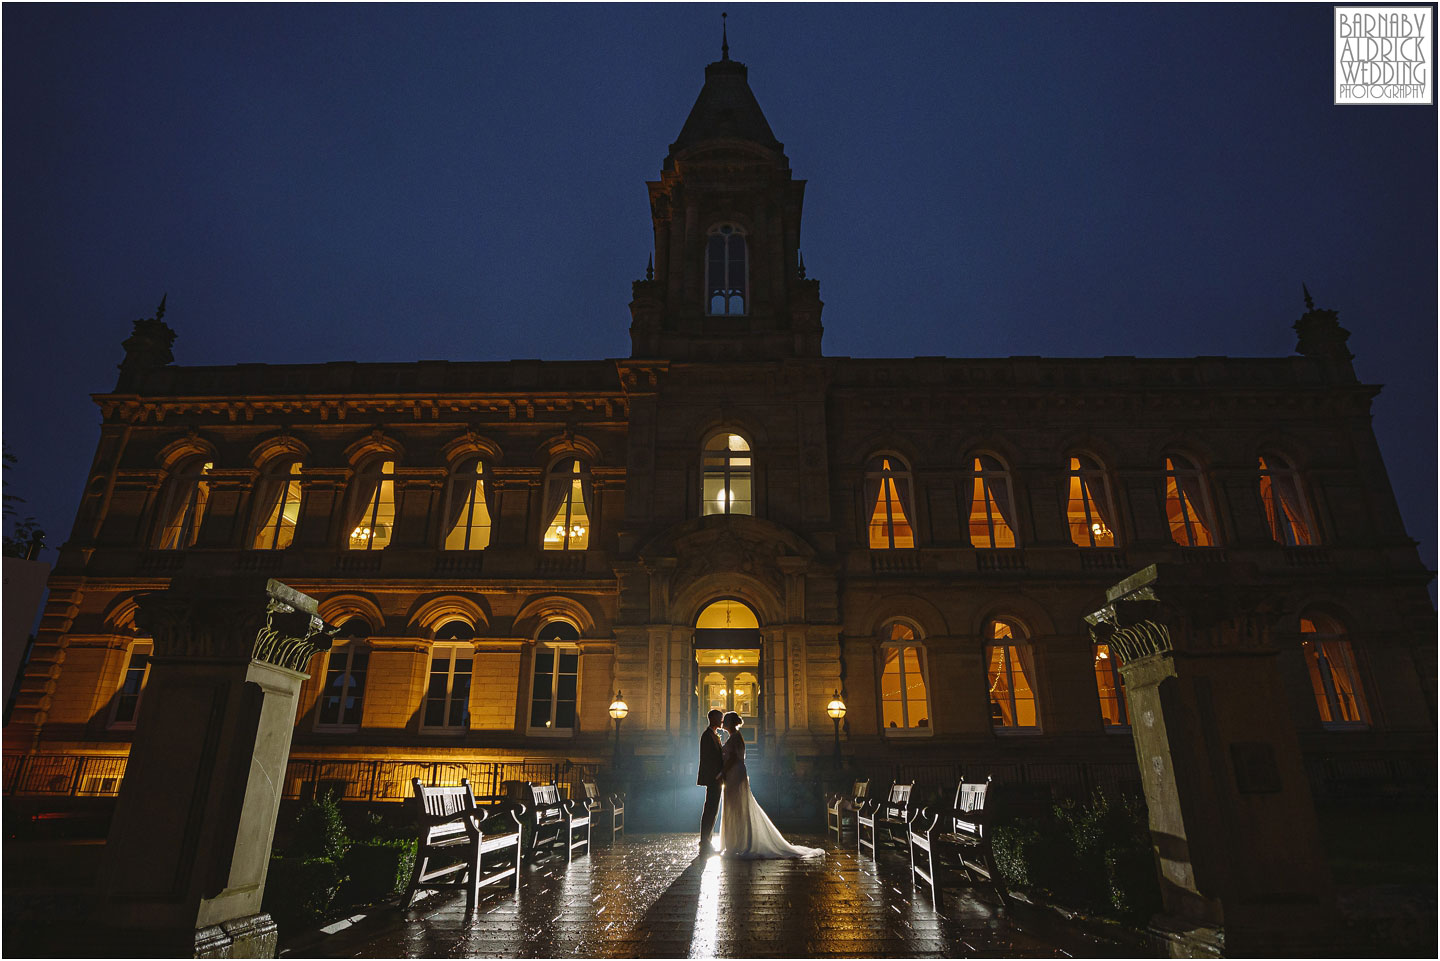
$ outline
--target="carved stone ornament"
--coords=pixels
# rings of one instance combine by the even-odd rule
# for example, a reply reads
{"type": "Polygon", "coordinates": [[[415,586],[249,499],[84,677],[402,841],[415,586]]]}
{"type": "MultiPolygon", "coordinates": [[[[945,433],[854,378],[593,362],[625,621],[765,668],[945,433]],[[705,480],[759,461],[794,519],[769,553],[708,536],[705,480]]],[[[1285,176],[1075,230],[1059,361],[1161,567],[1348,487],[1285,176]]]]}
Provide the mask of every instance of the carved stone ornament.
{"type": "Polygon", "coordinates": [[[316,613],[316,600],[275,580],[251,578],[195,579],[138,599],[137,627],[152,636],[157,657],[183,657],[201,659],[254,659],[296,671],[302,670],[315,652],[329,649],[339,626],[326,624],[316,613]]]}

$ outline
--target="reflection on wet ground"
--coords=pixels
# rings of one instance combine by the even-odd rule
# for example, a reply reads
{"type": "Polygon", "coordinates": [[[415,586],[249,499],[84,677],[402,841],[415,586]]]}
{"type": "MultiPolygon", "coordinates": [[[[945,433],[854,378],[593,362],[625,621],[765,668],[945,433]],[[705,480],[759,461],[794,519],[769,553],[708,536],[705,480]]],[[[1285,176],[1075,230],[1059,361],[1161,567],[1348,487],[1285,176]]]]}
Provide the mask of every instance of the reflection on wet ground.
{"type": "Polygon", "coordinates": [[[1032,926],[1023,905],[1008,918],[997,910],[992,892],[961,887],[947,891],[941,912],[912,887],[905,852],[883,852],[878,862],[857,858],[854,848],[802,837],[796,843],[823,844],[827,857],[804,861],[732,861],[716,856],[694,861],[695,834],[638,834],[611,845],[597,842],[591,855],[579,857],[568,869],[560,856],[526,867],[519,893],[483,893],[478,910],[467,918],[462,893],[436,894],[406,911],[380,910],[332,934],[313,932],[282,943],[282,952],[307,957],[793,957],[1106,956],[1116,949],[1037,918],[1032,926]]]}

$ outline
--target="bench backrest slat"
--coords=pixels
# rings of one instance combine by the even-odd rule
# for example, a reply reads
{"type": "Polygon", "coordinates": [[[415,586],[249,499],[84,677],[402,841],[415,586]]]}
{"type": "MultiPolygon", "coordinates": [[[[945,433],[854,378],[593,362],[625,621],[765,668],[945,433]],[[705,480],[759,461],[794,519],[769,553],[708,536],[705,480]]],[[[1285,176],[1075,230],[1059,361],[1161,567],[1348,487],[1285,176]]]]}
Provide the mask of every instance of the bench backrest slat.
{"type": "Polygon", "coordinates": [[[914,785],[913,781],[905,784],[895,783],[891,787],[885,808],[886,815],[890,817],[902,818],[906,815],[914,785]]]}
{"type": "Polygon", "coordinates": [[[864,779],[855,781],[852,790],[852,798],[856,804],[868,798],[870,779],[864,779]]]}
{"type": "Polygon", "coordinates": [[[586,801],[598,798],[599,794],[596,782],[582,781],[582,788],[586,801]]]}
{"type": "Polygon", "coordinates": [[[983,783],[961,783],[957,788],[955,803],[956,815],[953,819],[953,828],[955,833],[983,837],[985,833],[984,823],[966,820],[958,812],[984,811],[989,794],[990,778],[983,783]]]}

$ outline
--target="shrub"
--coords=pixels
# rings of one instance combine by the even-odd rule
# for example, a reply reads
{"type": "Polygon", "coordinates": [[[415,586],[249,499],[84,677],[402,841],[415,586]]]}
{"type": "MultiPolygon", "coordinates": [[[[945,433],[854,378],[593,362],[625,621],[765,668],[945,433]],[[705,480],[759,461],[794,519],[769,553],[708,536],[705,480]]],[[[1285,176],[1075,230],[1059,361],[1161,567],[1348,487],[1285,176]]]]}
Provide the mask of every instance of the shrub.
{"type": "Polygon", "coordinates": [[[342,880],[340,869],[334,861],[323,858],[288,857],[276,856],[271,858],[264,892],[262,909],[270,913],[280,927],[300,926],[322,918],[330,908],[342,880]]]}
{"type": "Polygon", "coordinates": [[[291,857],[310,858],[323,858],[338,863],[351,843],[338,803],[333,794],[327,793],[303,808],[297,817],[292,839],[287,852],[291,857]]]}
{"type": "Polygon", "coordinates": [[[351,845],[340,865],[341,872],[347,879],[340,895],[342,902],[348,904],[363,904],[382,900],[405,889],[412,873],[416,852],[416,842],[412,839],[358,842],[351,845]]]}

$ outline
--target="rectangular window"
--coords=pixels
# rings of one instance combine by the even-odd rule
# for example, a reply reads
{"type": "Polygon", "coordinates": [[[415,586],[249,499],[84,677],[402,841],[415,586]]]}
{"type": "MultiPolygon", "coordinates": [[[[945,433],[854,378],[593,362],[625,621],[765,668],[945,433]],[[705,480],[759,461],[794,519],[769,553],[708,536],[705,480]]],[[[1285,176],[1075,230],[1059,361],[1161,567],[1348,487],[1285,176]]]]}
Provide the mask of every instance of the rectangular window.
{"type": "Polygon", "coordinates": [[[1107,727],[1125,727],[1129,724],[1122,680],[1116,659],[1112,656],[1108,644],[1100,643],[1095,645],[1095,674],[1103,724],[1107,727]]]}
{"type": "Polygon", "coordinates": [[[915,547],[913,531],[902,505],[898,487],[898,483],[908,483],[908,478],[900,481],[888,475],[881,478],[880,489],[869,524],[869,545],[871,549],[908,549],[915,547]]]}
{"type": "Polygon", "coordinates": [[[1033,687],[1024,663],[1021,650],[1016,644],[995,645],[990,648],[989,669],[992,726],[997,729],[1036,729],[1038,725],[1033,687]]]}
{"type": "Polygon", "coordinates": [[[491,519],[485,499],[484,482],[479,465],[473,474],[460,475],[452,485],[452,497],[461,501],[451,506],[456,518],[445,539],[444,548],[448,550],[484,550],[490,545],[491,519]]]}
{"type": "Polygon", "coordinates": [[[152,645],[151,641],[136,641],[130,648],[121,685],[115,696],[115,703],[111,725],[116,728],[133,728],[137,719],[141,701],[148,678],[152,645]]]}
{"type": "Polygon", "coordinates": [[[468,730],[470,723],[469,701],[472,673],[473,649],[471,645],[448,645],[436,644],[432,650],[430,672],[424,707],[423,728],[433,730],[468,730]]]}
{"type": "Polygon", "coordinates": [[[532,689],[529,724],[529,732],[533,734],[557,733],[562,734],[573,734],[577,713],[579,648],[538,643],[534,652],[532,689]]]}
{"type": "Polygon", "coordinates": [[[888,736],[903,733],[929,733],[930,723],[927,688],[923,667],[923,652],[918,646],[902,645],[887,645],[882,648],[881,697],[883,730],[888,736]]]}
{"type": "Polygon", "coordinates": [[[589,479],[587,474],[582,473],[579,461],[573,461],[567,469],[563,461],[548,475],[547,502],[555,506],[542,538],[542,550],[587,550],[590,533],[590,518],[586,503],[589,479]]]}
{"type": "Polygon", "coordinates": [[[321,695],[316,727],[356,729],[361,721],[365,681],[368,662],[368,649],[355,643],[333,648],[329,653],[325,686],[321,695]]]}
{"type": "Polygon", "coordinates": [[[1322,723],[1328,727],[1360,727],[1369,725],[1368,713],[1351,648],[1348,640],[1332,639],[1302,640],[1302,645],[1322,723]]]}

